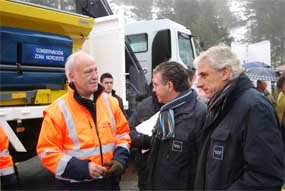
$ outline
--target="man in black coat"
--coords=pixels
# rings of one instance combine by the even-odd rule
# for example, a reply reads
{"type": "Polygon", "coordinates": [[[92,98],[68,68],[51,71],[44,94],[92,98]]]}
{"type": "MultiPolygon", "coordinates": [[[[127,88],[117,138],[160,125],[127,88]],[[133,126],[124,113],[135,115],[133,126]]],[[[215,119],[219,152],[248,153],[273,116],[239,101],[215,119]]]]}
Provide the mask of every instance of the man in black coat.
{"type": "MultiPolygon", "coordinates": [[[[150,148],[150,141],[151,137],[147,135],[137,132],[135,127],[144,121],[149,119],[151,117],[157,112],[158,112],[163,104],[158,102],[157,98],[153,92],[152,95],[146,98],[142,101],[141,101],[136,109],[136,110],[131,116],[128,121],[131,129],[131,134],[130,134],[132,141],[132,147],[136,149],[134,153],[135,153],[135,157],[136,167],[138,174],[138,186],[140,190],[145,190],[146,188],[146,177],[147,173],[146,169],[147,165],[147,159],[149,155],[149,150],[147,151],[143,149],[146,148],[150,148]]],[[[188,80],[190,87],[191,88],[195,73],[195,69],[193,68],[188,68],[187,70],[188,80]]]]}
{"type": "Polygon", "coordinates": [[[195,91],[191,89],[188,80],[187,70],[182,65],[175,62],[164,62],[157,66],[154,70],[152,82],[153,82],[153,91],[157,98],[159,103],[164,104],[160,109],[160,112],[158,120],[154,128],[150,149],[151,149],[148,160],[147,165],[146,188],[149,190],[189,190],[193,189],[196,165],[197,165],[198,145],[198,140],[206,114],[206,105],[197,100],[197,95],[195,91]]]}
{"type": "Polygon", "coordinates": [[[195,59],[194,63],[197,67],[198,71],[198,78],[197,87],[202,89],[207,97],[210,99],[208,103],[208,113],[202,138],[203,142],[199,156],[195,184],[195,189],[202,190],[280,190],[284,179],[284,154],[281,131],[278,125],[276,114],[272,105],[253,86],[248,77],[243,74],[239,60],[229,47],[220,44],[219,46],[213,47],[202,53],[195,59]]]}

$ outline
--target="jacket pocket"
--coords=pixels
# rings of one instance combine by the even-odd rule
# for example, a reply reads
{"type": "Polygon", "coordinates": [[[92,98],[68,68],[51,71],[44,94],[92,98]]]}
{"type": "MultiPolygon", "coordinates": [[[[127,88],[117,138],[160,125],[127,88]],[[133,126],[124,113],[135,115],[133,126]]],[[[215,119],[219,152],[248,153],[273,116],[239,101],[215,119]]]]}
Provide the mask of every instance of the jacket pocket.
{"type": "Polygon", "coordinates": [[[112,128],[112,124],[109,122],[104,122],[100,124],[99,125],[99,134],[101,141],[102,144],[111,143],[113,143],[115,140],[115,136],[112,128]]]}
{"type": "Polygon", "coordinates": [[[224,129],[218,128],[214,130],[211,136],[211,139],[214,140],[222,141],[226,141],[230,134],[230,130],[228,129],[224,129]]]}
{"type": "Polygon", "coordinates": [[[212,159],[217,160],[222,160],[224,159],[224,155],[226,148],[226,144],[228,139],[230,135],[230,130],[226,129],[222,129],[217,128],[219,129],[215,129],[211,136],[211,151],[212,159]]]}

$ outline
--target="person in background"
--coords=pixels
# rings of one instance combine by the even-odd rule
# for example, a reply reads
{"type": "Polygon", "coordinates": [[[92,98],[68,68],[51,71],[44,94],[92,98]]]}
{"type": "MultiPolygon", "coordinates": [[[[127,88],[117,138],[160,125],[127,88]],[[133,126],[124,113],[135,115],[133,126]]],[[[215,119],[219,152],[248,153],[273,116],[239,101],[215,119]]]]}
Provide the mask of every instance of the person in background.
{"type": "Polygon", "coordinates": [[[282,137],[277,118],[273,107],[253,86],[247,75],[243,74],[239,59],[232,51],[230,47],[223,45],[219,45],[213,47],[202,53],[194,60],[198,73],[198,78],[197,87],[202,89],[210,100],[208,103],[208,113],[202,137],[203,142],[199,156],[195,184],[195,190],[280,190],[284,179],[284,157],[282,137]]]}
{"type": "Polygon", "coordinates": [[[263,94],[270,102],[274,107],[276,106],[276,102],[273,96],[269,92],[266,88],[267,88],[267,83],[265,81],[261,80],[257,80],[257,90],[263,94]]]}
{"type": "Polygon", "coordinates": [[[164,105],[160,109],[159,118],[154,128],[150,148],[151,150],[149,155],[147,164],[146,187],[149,190],[189,190],[193,189],[196,165],[197,165],[198,145],[197,141],[205,119],[206,113],[206,105],[197,100],[197,93],[190,88],[187,71],[181,64],[174,62],[163,62],[156,67],[153,72],[153,91],[157,98],[159,103],[164,105]]]}
{"type": "Polygon", "coordinates": [[[189,85],[191,90],[193,82],[196,80],[196,76],[195,75],[196,69],[194,68],[187,67],[186,71],[187,71],[189,85]]]}
{"type": "Polygon", "coordinates": [[[7,136],[1,126],[0,127],[0,174],[1,182],[0,180],[1,186],[1,190],[15,190],[17,185],[17,180],[14,168],[12,157],[9,153],[8,147],[9,145],[9,141],[7,136]]]}
{"type": "Polygon", "coordinates": [[[117,95],[115,90],[113,88],[113,76],[109,73],[105,73],[101,75],[100,80],[101,85],[104,87],[104,91],[109,94],[116,98],[118,101],[120,107],[122,111],[124,111],[123,102],[121,97],[117,95]]]}
{"type": "Polygon", "coordinates": [[[137,132],[136,127],[138,125],[144,121],[149,119],[151,117],[157,112],[158,112],[162,104],[158,102],[157,98],[156,98],[155,94],[152,94],[152,95],[146,98],[139,103],[137,107],[135,112],[131,115],[128,121],[131,129],[131,133],[130,135],[132,142],[131,147],[137,149],[134,151],[136,167],[138,175],[138,188],[141,190],[146,190],[146,171],[147,159],[149,155],[149,150],[147,151],[142,151],[145,149],[149,149],[150,147],[151,137],[147,135],[137,132]]]}
{"type": "Polygon", "coordinates": [[[129,130],[128,124],[115,98],[105,93],[103,88],[98,82],[97,66],[94,59],[83,51],[78,51],[69,56],[65,66],[66,76],[68,80],[69,84],[68,92],[46,108],[44,111],[44,117],[37,147],[37,153],[44,167],[45,167],[55,174],[56,182],[56,188],[62,190],[119,190],[119,178],[128,164],[130,143],[129,130]]]}
{"type": "Polygon", "coordinates": [[[276,110],[280,125],[281,123],[282,125],[282,117],[284,113],[285,107],[285,76],[281,76],[278,80],[277,83],[277,87],[280,91],[277,98],[276,105],[276,110]]]}

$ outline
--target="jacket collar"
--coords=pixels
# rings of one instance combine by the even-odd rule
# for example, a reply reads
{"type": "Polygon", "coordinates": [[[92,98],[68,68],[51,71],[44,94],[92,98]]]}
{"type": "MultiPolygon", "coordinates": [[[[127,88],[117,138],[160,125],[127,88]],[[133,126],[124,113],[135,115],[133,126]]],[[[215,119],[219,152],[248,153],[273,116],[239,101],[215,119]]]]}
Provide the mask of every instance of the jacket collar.
{"type": "Polygon", "coordinates": [[[79,103],[83,103],[87,101],[87,102],[91,102],[96,103],[96,99],[97,100],[100,94],[104,92],[104,90],[103,86],[98,83],[98,88],[96,92],[94,92],[93,97],[93,101],[85,98],[80,95],[77,90],[74,84],[72,83],[70,83],[69,86],[73,91],[73,96],[75,100],[79,103]]]}
{"type": "Polygon", "coordinates": [[[94,92],[93,96],[93,100],[87,99],[80,96],[74,84],[72,83],[70,83],[69,86],[69,91],[72,95],[73,93],[73,97],[77,103],[83,106],[88,109],[92,116],[95,122],[96,120],[96,109],[95,104],[98,98],[104,91],[104,90],[103,86],[98,83],[98,88],[96,92],[94,92]]]}
{"type": "MultiPolygon", "coordinates": [[[[160,111],[164,111],[165,110],[177,108],[183,105],[185,104],[183,103],[191,102],[197,98],[197,92],[196,94],[195,90],[192,89],[187,91],[180,93],[182,94],[173,100],[163,105],[160,109],[160,111]]],[[[191,104],[192,107],[195,104],[191,104]]]]}
{"type": "Polygon", "coordinates": [[[221,90],[215,94],[213,98],[212,97],[208,103],[208,108],[209,114],[208,116],[211,121],[215,121],[215,123],[219,123],[221,120],[228,112],[232,107],[238,98],[247,90],[254,87],[253,86],[249,78],[244,74],[241,74],[241,75],[234,79],[228,82],[226,86],[221,90]]]}

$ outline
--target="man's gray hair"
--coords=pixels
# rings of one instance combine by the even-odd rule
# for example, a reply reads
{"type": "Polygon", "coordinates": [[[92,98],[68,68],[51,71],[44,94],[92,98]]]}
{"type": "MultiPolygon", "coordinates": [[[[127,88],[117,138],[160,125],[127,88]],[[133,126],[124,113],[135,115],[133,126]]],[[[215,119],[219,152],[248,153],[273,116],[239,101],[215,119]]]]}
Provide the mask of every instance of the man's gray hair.
{"type": "Polygon", "coordinates": [[[236,54],[231,50],[231,48],[223,44],[219,44],[221,45],[214,46],[203,52],[194,60],[194,64],[196,68],[197,68],[199,64],[205,60],[208,61],[209,64],[213,69],[220,70],[226,67],[230,68],[233,73],[233,77],[237,77],[238,76],[243,72],[243,68],[241,67],[240,60],[236,54]]]}

